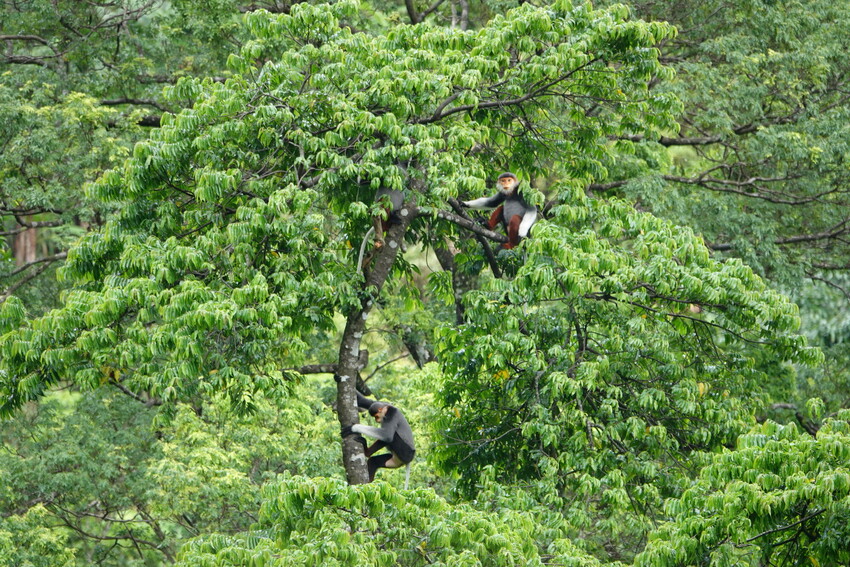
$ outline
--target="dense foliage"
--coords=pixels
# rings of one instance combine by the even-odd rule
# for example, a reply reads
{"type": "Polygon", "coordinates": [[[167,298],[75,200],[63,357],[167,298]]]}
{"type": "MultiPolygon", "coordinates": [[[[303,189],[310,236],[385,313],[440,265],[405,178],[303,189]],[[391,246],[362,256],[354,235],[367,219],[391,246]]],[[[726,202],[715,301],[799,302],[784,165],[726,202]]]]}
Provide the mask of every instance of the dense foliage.
{"type": "Polygon", "coordinates": [[[802,2],[635,2],[632,7],[642,18],[667,20],[679,30],[678,37],[662,46],[661,59],[677,71],[676,81],[659,82],[656,87],[676,94],[684,104],[678,133],[638,142],[631,154],[622,153],[606,164],[611,177],[591,187],[603,194],[619,194],[638,201],[642,208],[690,227],[702,235],[718,257],[738,257],[793,297],[803,311],[806,334],[818,344],[826,346],[827,366],[825,372],[805,372],[790,386],[773,390],[780,403],[766,414],[776,419],[791,419],[803,412],[807,397],[822,396],[831,412],[846,406],[848,386],[845,315],[848,297],[847,196],[848,107],[846,98],[848,65],[842,31],[850,14],[846,3],[814,0],[802,2]]]}
{"type": "Polygon", "coordinates": [[[0,116],[9,127],[2,135],[0,214],[9,244],[0,266],[0,565],[785,565],[846,563],[850,488],[844,279],[846,102],[843,48],[835,37],[850,11],[845,2],[636,2],[631,6],[558,0],[541,6],[497,0],[421,3],[179,1],[33,2],[3,3],[0,116]],[[417,436],[411,490],[398,471],[382,470],[370,485],[357,441],[339,441],[339,427],[358,420],[353,401],[355,384],[402,408],[417,436]],[[501,237],[457,202],[491,193],[494,176],[509,168],[521,176],[523,197],[540,207],[541,218],[517,250],[499,250],[501,237]],[[374,196],[386,188],[401,191],[405,201],[380,248],[367,231],[385,213],[374,196]]]}

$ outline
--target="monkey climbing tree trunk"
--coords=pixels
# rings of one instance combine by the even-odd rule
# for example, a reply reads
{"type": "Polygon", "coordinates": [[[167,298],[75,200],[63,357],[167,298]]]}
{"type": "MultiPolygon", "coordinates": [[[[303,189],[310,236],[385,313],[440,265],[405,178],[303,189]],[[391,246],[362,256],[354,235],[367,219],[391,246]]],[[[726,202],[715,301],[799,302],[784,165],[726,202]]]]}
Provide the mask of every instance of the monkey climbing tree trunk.
{"type": "MultiPolygon", "coordinates": [[[[389,227],[383,246],[374,254],[368,270],[364,269],[365,277],[361,294],[361,302],[358,308],[353,309],[348,315],[340,346],[336,377],[338,390],[337,404],[339,421],[342,427],[359,423],[359,417],[356,398],[356,380],[360,348],[368,316],[391,270],[395,260],[401,249],[404,235],[416,212],[414,207],[405,202],[399,212],[400,222],[389,227]]],[[[366,460],[362,445],[355,440],[357,436],[349,436],[342,441],[343,462],[349,484],[361,484],[369,482],[366,460]]]]}

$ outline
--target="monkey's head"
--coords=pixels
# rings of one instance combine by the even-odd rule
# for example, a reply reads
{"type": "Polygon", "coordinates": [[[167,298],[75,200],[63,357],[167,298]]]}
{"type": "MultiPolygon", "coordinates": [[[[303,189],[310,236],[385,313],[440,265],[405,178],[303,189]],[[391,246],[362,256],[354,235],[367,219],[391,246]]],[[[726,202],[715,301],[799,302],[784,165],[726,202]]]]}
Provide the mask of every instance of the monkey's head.
{"type": "Polygon", "coordinates": [[[497,184],[501,192],[508,195],[513,193],[516,189],[519,183],[516,175],[510,172],[506,172],[497,177],[497,184]]]}
{"type": "Polygon", "coordinates": [[[374,418],[380,423],[387,412],[389,404],[382,402],[376,401],[370,405],[368,411],[370,415],[374,418]]]}

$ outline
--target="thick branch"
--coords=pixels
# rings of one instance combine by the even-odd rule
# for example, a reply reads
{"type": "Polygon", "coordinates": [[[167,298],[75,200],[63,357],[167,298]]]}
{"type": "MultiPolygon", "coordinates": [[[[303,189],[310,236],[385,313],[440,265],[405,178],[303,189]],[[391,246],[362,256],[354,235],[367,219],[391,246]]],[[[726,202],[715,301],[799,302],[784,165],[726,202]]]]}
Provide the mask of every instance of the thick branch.
{"type": "Polygon", "coordinates": [[[104,106],[131,105],[142,105],[151,106],[162,111],[167,111],[167,108],[155,100],[149,99],[140,99],[128,98],[124,98],[100,100],[100,104],[104,106]]]}
{"type": "Polygon", "coordinates": [[[508,242],[508,238],[504,235],[488,229],[476,223],[472,219],[464,218],[451,212],[439,210],[437,213],[438,218],[444,219],[472,232],[476,234],[497,242],[508,242]]]}
{"type": "Polygon", "coordinates": [[[48,221],[40,221],[30,222],[26,220],[21,216],[15,214],[15,218],[18,224],[27,228],[32,228],[53,227],[65,225],[65,221],[59,219],[48,221]]]}
{"type": "MultiPolygon", "coordinates": [[[[336,374],[338,365],[335,363],[327,363],[325,364],[314,364],[304,365],[294,370],[301,374],[323,374],[327,373],[332,374],[336,374]]],[[[360,371],[368,364],[369,356],[369,351],[366,349],[361,349],[359,353],[358,364],[358,371],[360,371]]]]}
{"type": "Polygon", "coordinates": [[[412,24],[418,24],[422,21],[415,7],[414,0],[405,0],[405,4],[408,15],[412,24]]]}
{"type": "MultiPolygon", "coordinates": [[[[501,271],[496,260],[496,257],[485,237],[483,234],[476,234],[475,237],[482,247],[489,265],[494,276],[501,279],[501,271]]],[[[459,218],[466,222],[472,223],[473,226],[483,228],[468,217],[463,207],[456,199],[450,198],[449,201],[450,204],[456,212],[459,218]]],[[[505,236],[502,242],[508,242],[505,236]]],[[[503,236],[498,233],[492,233],[501,237],[503,236]]]]}
{"type": "Polygon", "coordinates": [[[11,56],[7,56],[3,58],[3,62],[7,64],[35,65],[45,67],[45,68],[49,67],[48,63],[44,59],[35,57],[25,56],[13,55],[11,56]]]}
{"type": "Polygon", "coordinates": [[[238,8],[241,13],[247,13],[261,10],[265,10],[271,13],[286,14],[290,14],[291,4],[287,2],[279,6],[277,2],[267,3],[259,3],[255,2],[247,6],[241,6],[238,8]]]}

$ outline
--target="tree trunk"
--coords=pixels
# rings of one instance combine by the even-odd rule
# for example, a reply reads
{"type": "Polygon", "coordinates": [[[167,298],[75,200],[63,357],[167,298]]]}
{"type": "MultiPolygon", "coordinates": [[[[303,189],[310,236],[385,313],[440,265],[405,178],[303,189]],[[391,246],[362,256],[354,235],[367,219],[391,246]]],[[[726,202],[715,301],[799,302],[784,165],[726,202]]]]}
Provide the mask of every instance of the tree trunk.
{"type": "MultiPolygon", "coordinates": [[[[435,253],[440,264],[443,270],[451,272],[456,312],[456,323],[461,326],[465,321],[463,301],[463,297],[466,292],[476,287],[479,277],[478,273],[472,274],[464,272],[457,267],[454,261],[454,258],[458,251],[454,244],[446,238],[446,248],[435,248],[435,253]]],[[[483,245],[487,245],[486,240],[483,245]]]]}
{"type": "MultiPolygon", "coordinates": [[[[416,212],[414,207],[405,202],[399,211],[400,223],[391,225],[385,237],[385,243],[372,257],[371,264],[368,269],[364,269],[365,279],[361,294],[361,304],[348,315],[340,347],[336,378],[338,388],[337,407],[340,426],[347,426],[359,423],[359,416],[356,397],[356,380],[361,342],[366,326],[366,320],[389,274],[401,247],[404,235],[416,212]]],[[[342,444],[343,463],[349,484],[361,484],[369,482],[365,456],[362,445],[356,441],[356,436],[352,435],[343,439],[342,444]]]]}
{"type": "Polygon", "coordinates": [[[13,254],[18,267],[35,261],[37,257],[37,229],[33,228],[28,228],[15,236],[13,248],[13,254]]]}

